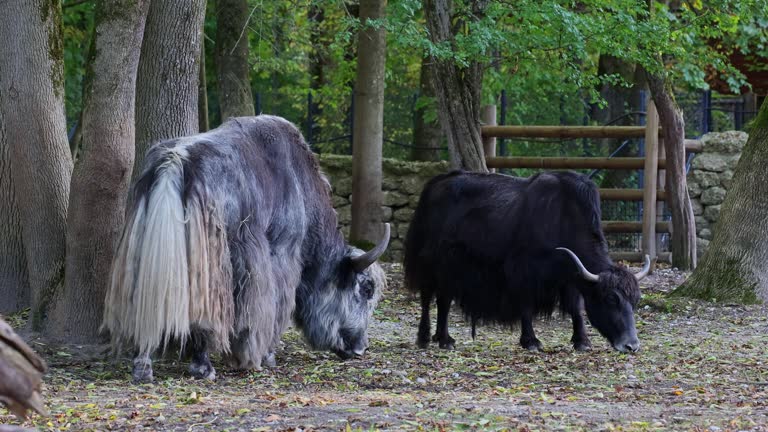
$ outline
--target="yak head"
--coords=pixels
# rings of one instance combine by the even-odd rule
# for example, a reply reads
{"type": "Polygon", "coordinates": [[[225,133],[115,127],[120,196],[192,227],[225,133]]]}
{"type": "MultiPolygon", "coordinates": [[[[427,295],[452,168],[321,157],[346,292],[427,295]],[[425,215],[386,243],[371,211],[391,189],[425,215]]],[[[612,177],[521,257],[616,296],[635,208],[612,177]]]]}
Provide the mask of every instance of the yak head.
{"type": "Polygon", "coordinates": [[[577,255],[568,249],[560,247],[556,249],[566,251],[579,269],[581,276],[587,283],[581,284],[585,309],[591,323],[610,343],[613,348],[621,352],[636,352],[640,347],[635,325],[634,312],[640,297],[638,281],[648,274],[650,267],[650,259],[646,254],[643,268],[640,272],[633,274],[623,267],[614,265],[596,275],[587,270],[577,255]]]}
{"type": "Polygon", "coordinates": [[[390,236],[390,225],[386,224],[382,240],[368,252],[348,245],[344,255],[333,263],[331,273],[322,279],[321,286],[310,290],[304,299],[297,299],[301,305],[296,317],[303,328],[305,337],[312,347],[319,350],[330,350],[343,359],[363,356],[368,348],[368,326],[373,312],[386,286],[386,279],[383,269],[376,261],[386,250],[390,236]]]}

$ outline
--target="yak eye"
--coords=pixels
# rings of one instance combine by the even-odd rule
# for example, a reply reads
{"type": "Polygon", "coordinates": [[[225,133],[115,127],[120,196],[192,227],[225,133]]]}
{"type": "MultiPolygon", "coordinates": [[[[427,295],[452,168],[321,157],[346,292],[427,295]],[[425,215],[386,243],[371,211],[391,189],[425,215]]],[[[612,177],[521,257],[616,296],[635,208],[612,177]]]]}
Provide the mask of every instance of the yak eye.
{"type": "Polygon", "coordinates": [[[362,297],[366,299],[370,299],[373,297],[374,291],[373,281],[361,275],[358,275],[357,282],[360,288],[360,293],[362,297]]]}
{"type": "Polygon", "coordinates": [[[615,294],[610,294],[607,299],[607,303],[609,306],[616,307],[620,305],[621,303],[620,298],[619,296],[615,294]]]}

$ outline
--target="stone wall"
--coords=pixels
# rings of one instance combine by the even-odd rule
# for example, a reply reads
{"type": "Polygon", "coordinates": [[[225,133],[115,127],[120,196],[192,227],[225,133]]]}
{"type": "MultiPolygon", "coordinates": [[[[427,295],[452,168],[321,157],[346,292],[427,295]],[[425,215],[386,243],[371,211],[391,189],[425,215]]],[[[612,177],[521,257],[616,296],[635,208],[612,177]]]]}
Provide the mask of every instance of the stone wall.
{"type": "MultiPolygon", "coordinates": [[[[742,149],[748,137],[746,133],[737,131],[710,133],[702,137],[703,151],[695,156],[687,177],[689,192],[694,210],[697,234],[697,252],[700,257],[705,252],[713,233],[714,226],[717,219],[742,149]]],[[[403,241],[423,187],[428,180],[436,175],[449,170],[448,162],[414,162],[389,159],[383,159],[383,175],[384,205],[382,209],[385,221],[390,223],[392,228],[390,245],[383,260],[398,261],[402,260],[403,241]]],[[[333,204],[338,213],[339,221],[345,236],[348,240],[351,217],[351,201],[352,185],[350,156],[325,154],[320,157],[320,165],[330,181],[333,189],[333,204]]]]}
{"type": "Polygon", "coordinates": [[[733,131],[706,134],[702,137],[703,151],[695,156],[687,177],[689,193],[691,198],[695,217],[697,236],[697,253],[700,257],[705,252],[712,237],[714,227],[740,155],[748,136],[745,132],[733,131]]]}
{"type": "MultiPolygon", "coordinates": [[[[421,192],[425,183],[434,176],[449,170],[449,162],[415,162],[390,159],[383,159],[383,220],[391,224],[391,238],[387,253],[382,259],[388,261],[401,261],[403,251],[403,240],[407,232],[409,223],[413,215],[421,192]]],[[[332,186],[333,192],[333,204],[338,214],[339,222],[346,238],[349,238],[351,216],[352,172],[351,156],[324,154],[320,156],[321,168],[328,178],[332,186]]]]}

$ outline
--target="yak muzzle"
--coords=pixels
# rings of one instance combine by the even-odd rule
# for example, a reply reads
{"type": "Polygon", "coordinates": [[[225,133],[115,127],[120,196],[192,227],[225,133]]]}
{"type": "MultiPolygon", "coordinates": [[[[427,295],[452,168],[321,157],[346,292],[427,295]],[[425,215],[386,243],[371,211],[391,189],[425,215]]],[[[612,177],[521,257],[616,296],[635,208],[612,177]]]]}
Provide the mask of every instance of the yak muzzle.
{"type": "Polygon", "coordinates": [[[631,336],[622,338],[618,341],[612,344],[613,348],[618,351],[624,353],[632,353],[637,352],[640,348],[640,343],[636,336],[631,336]]]}

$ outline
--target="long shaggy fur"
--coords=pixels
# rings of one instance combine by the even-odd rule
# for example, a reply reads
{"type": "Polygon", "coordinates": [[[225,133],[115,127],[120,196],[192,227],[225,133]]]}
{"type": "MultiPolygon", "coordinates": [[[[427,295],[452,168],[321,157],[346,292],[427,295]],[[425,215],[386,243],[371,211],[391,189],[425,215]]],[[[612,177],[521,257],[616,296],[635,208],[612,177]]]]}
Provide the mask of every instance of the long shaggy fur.
{"type": "Polygon", "coordinates": [[[144,194],[140,189],[129,212],[127,227],[119,243],[112,271],[111,283],[108,289],[102,328],[109,330],[117,347],[125,340],[137,347],[141,353],[149,353],[159,346],[168,344],[171,339],[178,340],[183,345],[189,336],[191,322],[214,332],[217,348],[225,351],[229,349],[233,304],[230,292],[232,273],[229,263],[229,250],[220,219],[198,196],[188,197],[186,207],[182,201],[183,165],[186,153],[182,150],[166,150],[154,169],[143,176],[144,181],[152,181],[151,186],[144,194]]]}
{"type": "MultiPolygon", "coordinates": [[[[148,363],[148,354],[172,340],[186,341],[192,328],[206,334],[208,348],[230,355],[230,362],[241,368],[259,367],[264,357],[273,352],[293,315],[312,319],[295,319],[313,347],[349,351],[342,340],[328,333],[334,330],[319,328],[328,323],[303,306],[336,311],[341,328],[359,325],[356,315],[369,315],[375,302],[361,301],[353,288],[355,277],[331,201],[329,183],[297,128],[282,118],[266,115],[230,119],[218,128],[202,134],[159,142],[148,152],[143,173],[132,188],[127,215],[127,224],[116,252],[102,326],[112,334],[114,345],[133,344],[148,363]],[[347,302],[355,307],[336,307],[347,302]]],[[[360,277],[364,277],[381,269],[374,263],[360,277]]]]}
{"type": "Polygon", "coordinates": [[[584,281],[572,277],[573,265],[565,254],[556,250],[560,245],[574,251],[591,271],[599,273],[613,269],[600,223],[601,217],[599,195],[596,185],[584,176],[571,172],[546,172],[525,178],[454,171],[431,179],[425,186],[405,240],[404,273],[407,288],[414,292],[426,291],[449,296],[457,302],[473,325],[491,322],[513,326],[518,323],[525,309],[541,317],[549,317],[557,307],[564,313],[578,306],[582,298],[576,288],[584,281]]]}

